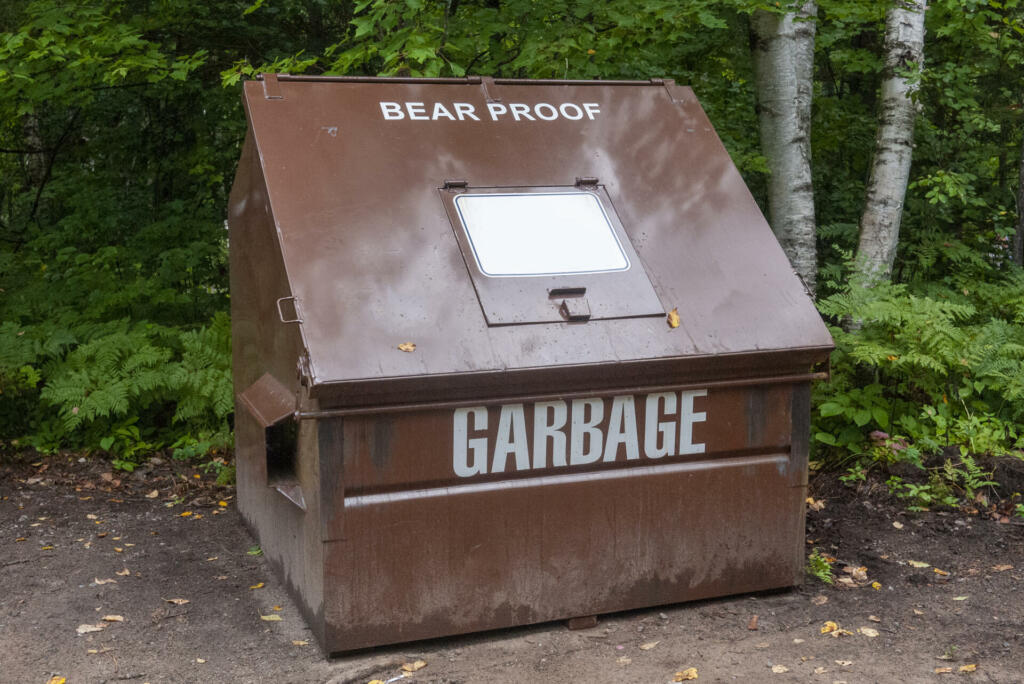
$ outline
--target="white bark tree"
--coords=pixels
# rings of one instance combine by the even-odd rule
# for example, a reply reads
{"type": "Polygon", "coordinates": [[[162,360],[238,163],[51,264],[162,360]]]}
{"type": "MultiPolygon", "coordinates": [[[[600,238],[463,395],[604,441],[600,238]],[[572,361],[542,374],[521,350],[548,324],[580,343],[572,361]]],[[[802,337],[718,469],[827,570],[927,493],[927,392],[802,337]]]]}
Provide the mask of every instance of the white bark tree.
{"type": "Polygon", "coordinates": [[[1017,224],[1012,246],[1013,250],[1013,261],[1018,265],[1024,266],[1024,140],[1022,140],[1019,173],[1019,182],[1017,196],[1017,224]]]}
{"type": "Polygon", "coordinates": [[[793,267],[811,293],[815,292],[817,272],[816,228],[811,170],[811,147],[810,143],[813,64],[817,9],[816,2],[797,0],[785,14],[758,10],[751,17],[756,92],[758,104],[761,147],[769,165],[768,196],[769,222],[793,267]]]}
{"type": "Polygon", "coordinates": [[[923,62],[926,0],[895,0],[887,14],[884,44],[885,64],[881,89],[879,124],[863,213],[860,222],[860,232],[856,264],[868,284],[890,278],[897,247],[901,220],[911,164],[916,108],[912,98],[923,62]]]}

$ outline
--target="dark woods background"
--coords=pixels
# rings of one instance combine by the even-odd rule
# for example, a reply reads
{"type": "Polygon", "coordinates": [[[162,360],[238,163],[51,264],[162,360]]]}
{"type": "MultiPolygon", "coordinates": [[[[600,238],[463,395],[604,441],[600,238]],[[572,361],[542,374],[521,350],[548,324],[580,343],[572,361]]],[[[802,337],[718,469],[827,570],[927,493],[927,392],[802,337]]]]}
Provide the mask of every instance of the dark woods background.
{"type": "MultiPolygon", "coordinates": [[[[0,11],[0,449],[103,451],[126,469],[157,449],[204,459],[230,447],[231,386],[226,261],[226,201],[244,133],[239,81],[263,71],[351,74],[643,79],[668,76],[693,87],[755,195],[764,207],[768,167],[759,143],[750,34],[751,12],[787,9],[748,1],[504,0],[282,0],[185,2],[181,0],[6,0],[0,11]]],[[[1024,127],[1024,13],[1021,1],[934,0],[926,13],[925,67],[917,82],[914,154],[893,278],[866,288],[850,278],[877,125],[885,17],[891,1],[823,0],[817,6],[811,133],[817,236],[819,306],[838,338],[831,383],[818,386],[814,422],[818,460],[861,479],[869,468],[909,463],[922,473],[913,482],[892,476],[890,488],[916,506],[952,503],[981,486],[992,458],[1018,458],[1024,406],[1024,277],[1014,259],[1024,127]],[[852,333],[838,326],[846,319],[861,322],[852,333]]]]}

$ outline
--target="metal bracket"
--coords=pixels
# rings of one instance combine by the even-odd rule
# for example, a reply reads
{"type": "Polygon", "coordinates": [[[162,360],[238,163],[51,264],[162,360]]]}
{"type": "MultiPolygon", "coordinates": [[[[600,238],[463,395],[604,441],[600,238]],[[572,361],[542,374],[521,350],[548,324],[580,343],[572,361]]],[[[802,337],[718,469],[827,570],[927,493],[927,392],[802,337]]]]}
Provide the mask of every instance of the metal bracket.
{"type": "Polygon", "coordinates": [[[284,99],[276,73],[264,73],[262,76],[263,86],[265,99],[271,100],[274,99],[284,99]]]}
{"type": "Polygon", "coordinates": [[[468,180],[457,180],[445,179],[443,183],[443,188],[447,190],[458,189],[468,189],[468,180]]]}
{"type": "Polygon", "coordinates": [[[292,296],[287,296],[276,299],[277,311],[281,322],[286,324],[295,323],[301,323],[303,322],[299,314],[299,310],[296,297],[292,296]],[[295,314],[295,318],[291,319],[286,319],[281,307],[281,303],[286,300],[291,300],[295,314]]]}
{"type": "Polygon", "coordinates": [[[496,86],[493,77],[487,76],[483,76],[481,79],[480,84],[487,103],[501,102],[501,97],[496,95],[496,86]]]}
{"type": "Polygon", "coordinates": [[[600,180],[596,177],[575,177],[575,187],[596,187],[600,180]]]}

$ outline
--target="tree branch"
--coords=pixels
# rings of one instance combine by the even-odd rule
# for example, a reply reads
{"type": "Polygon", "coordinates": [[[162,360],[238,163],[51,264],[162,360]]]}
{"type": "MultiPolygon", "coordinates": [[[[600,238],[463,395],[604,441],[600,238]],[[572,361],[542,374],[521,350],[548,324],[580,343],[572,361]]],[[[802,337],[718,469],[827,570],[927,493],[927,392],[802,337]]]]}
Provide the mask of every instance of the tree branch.
{"type": "Polygon", "coordinates": [[[52,152],[49,156],[43,178],[36,193],[33,203],[29,218],[30,222],[35,220],[41,198],[42,193],[51,176],[53,167],[58,153],[61,147],[73,129],[79,117],[80,110],[74,110],[71,118],[55,145],[52,152]]]}

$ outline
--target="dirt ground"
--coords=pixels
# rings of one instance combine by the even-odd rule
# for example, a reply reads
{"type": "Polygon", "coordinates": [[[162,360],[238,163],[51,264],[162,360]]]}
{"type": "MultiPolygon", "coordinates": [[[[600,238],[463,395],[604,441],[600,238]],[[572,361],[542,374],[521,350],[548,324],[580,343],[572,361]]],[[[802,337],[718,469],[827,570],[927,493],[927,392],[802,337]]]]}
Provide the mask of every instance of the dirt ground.
{"type": "Polygon", "coordinates": [[[10,456],[0,459],[0,679],[1,683],[90,682],[302,682],[359,683],[400,677],[403,664],[426,662],[409,679],[422,683],[531,682],[671,682],[692,667],[702,682],[902,682],[965,681],[1011,683],[1024,681],[1024,530],[1018,520],[956,512],[905,513],[882,493],[846,488],[827,476],[816,478],[812,492],[825,506],[808,514],[808,545],[835,559],[836,575],[847,579],[831,587],[811,578],[799,588],[601,616],[597,627],[573,632],[556,623],[377,649],[326,661],[240,521],[230,489],[213,486],[212,477],[176,462],[158,461],[134,473],[107,472],[103,464],[65,456],[37,458],[10,456]],[[838,636],[820,633],[828,620],[839,624],[838,636]],[[866,576],[842,571],[864,567],[866,576]]]}

